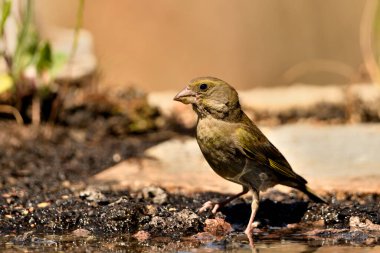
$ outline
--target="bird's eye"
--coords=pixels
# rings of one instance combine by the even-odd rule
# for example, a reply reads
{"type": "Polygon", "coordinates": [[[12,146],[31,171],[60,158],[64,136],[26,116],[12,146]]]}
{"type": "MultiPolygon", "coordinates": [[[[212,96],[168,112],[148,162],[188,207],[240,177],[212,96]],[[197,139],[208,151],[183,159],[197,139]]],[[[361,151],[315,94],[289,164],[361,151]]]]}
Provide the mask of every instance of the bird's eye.
{"type": "Polygon", "coordinates": [[[207,89],[208,87],[208,85],[204,83],[203,83],[199,86],[201,91],[202,89],[203,91],[207,89]]]}

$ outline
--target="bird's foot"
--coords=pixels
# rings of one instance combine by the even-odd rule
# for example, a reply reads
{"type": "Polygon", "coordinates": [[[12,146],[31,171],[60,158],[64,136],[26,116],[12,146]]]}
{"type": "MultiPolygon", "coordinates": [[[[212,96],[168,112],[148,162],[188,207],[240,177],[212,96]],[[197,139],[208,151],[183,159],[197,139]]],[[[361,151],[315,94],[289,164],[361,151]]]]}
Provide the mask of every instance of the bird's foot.
{"type": "Polygon", "coordinates": [[[244,232],[247,236],[249,241],[249,243],[252,249],[256,248],[255,247],[253,237],[253,232],[255,228],[259,225],[259,222],[255,221],[257,222],[254,222],[248,226],[247,227],[244,232]]]}
{"type": "Polygon", "coordinates": [[[244,232],[248,237],[251,236],[252,236],[252,234],[254,230],[254,229],[258,227],[260,223],[257,221],[253,222],[252,224],[248,225],[244,232]]]}
{"type": "Polygon", "coordinates": [[[208,201],[203,204],[203,206],[197,211],[200,213],[204,212],[208,210],[211,210],[214,215],[220,207],[220,205],[221,204],[210,201],[208,201]]]}

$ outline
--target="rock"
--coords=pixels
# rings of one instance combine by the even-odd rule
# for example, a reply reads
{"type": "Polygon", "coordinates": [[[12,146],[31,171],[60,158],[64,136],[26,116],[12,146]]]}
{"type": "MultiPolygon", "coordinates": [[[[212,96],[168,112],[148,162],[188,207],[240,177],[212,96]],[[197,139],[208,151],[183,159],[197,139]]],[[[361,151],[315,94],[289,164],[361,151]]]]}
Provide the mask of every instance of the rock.
{"type": "Polygon", "coordinates": [[[167,116],[171,115],[173,106],[175,106],[175,104],[179,104],[180,103],[176,103],[173,99],[176,95],[176,91],[161,91],[159,92],[152,92],[148,93],[147,98],[149,104],[159,107],[161,112],[166,116],[167,116]]]}
{"type": "Polygon", "coordinates": [[[158,187],[150,186],[152,187],[147,187],[142,189],[142,193],[144,198],[147,199],[152,199],[153,203],[160,205],[161,205],[167,202],[168,194],[162,188],[158,187]]]}
{"type": "Polygon", "coordinates": [[[271,141],[283,154],[292,166],[295,171],[306,178],[309,182],[311,187],[327,190],[337,189],[351,191],[354,187],[356,191],[376,192],[380,191],[378,183],[380,176],[380,171],[377,169],[380,164],[380,158],[377,151],[380,149],[380,125],[374,124],[340,125],[330,125],[326,126],[306,124],[295,124],[275,128],[263,129],[271,141]]]}
{"type": "Polygon", "coordinates": [[[156,206],[154,205],[147,205],[146,207],[147,213],[148,215],[152,215],[153,216],[157,214],[158,210],[156,206]]]}
{"type": "Polygon", "coordinates": [[[159,227],[164,228],[168,225],[166,225],[166,220],[162,217],[158,216],[154,216],[149,223],[150,226],[154,227],[159,228],[159,227]]]}
{"type": "MultiPolygon", "coordinates": [[[[85,77],[90,75],[94,73],[97,67],[97,60],[94,51],[94,46],[92,34],[88,31],[82,28],[79,33],[78,42],[76,51],[71,60],[66,63],[62,69],[61,68],[57,75],[57,78],[65,80],[77,80],[85,77]]],[[[72,49],[72,45],[74,38],[74,34],[72,29],[59,28],[55,27],[54,29],[46,30],[49,31],[45,35],[51,42],[53,50],[62,54],[66,55],[67,59],[69,57],[72,49]]]]}
{"type": "Polygon", "coordinates": [[[203,157],[195,140],[191,138],[182,138],[178,139],[173,139],[161,143],[146,150],[145,153],[145,158],[133,158],[125,160],[114,166],[104,170],[93,177],[96,182],[112,182],[114,188],[118,188],[123,189],[127,188],[140,189],[154,185],[159,185],[168,189],[176,189],[180,188],[185,191],[196,191],[200,190],[219,191],[234,193],[242,189],[240,186],[224,180],[214,173],[203,157]]]}
{"type": "Polygon", "coordinates": [[[176,123],[180,126],[186,129],[191,129],[195,127],[196,125],[197,120],[197,116],[195,112],[193,110],[191,106],[186,105],[179,103],[179,104],[174,106],[172,112],[171,117],[174,121],[176,123]]]}
{"type": "Polygon", "coordinates": [[[150,148],[145,151],[145,154],[149,157],[153,157],[159,161],[160,165],[168,171],[175,171],[188,172],[190,171],[195,172],[203,170],[204,168],[208,169],[209,167],[203,156],[195,139],[185,138],[176,138],[164,142],[150,148]]]}
{"type": "Polygon", "coordinates": [[[146,229],[148,229],[152,234],[164,236],[170,236],[179,237],[185,235],[189,235],[197,232],[201,230],[202,226],[202,218],[191,210],[186,208],[178,212],[169,212],[164,209],[159,213],[151,218],[150,222],[147,225],[146,229]]]}
{"type": "Polygon", "coordinates": [[[165,91],[161,92],[153,92],[149,93],[147,99],[148,99],[148,103],[159,108],[161,112],[164,116],[173,120],[175,124],[188,129],[194,127],[196,123],[197,117],[191,106],[182,104],[183,103],[175,102],[173,99],[177,92],[173,91],[165,91]]]}
{"type": "Polygon", "coordinates": [[[355,84],[350,86],[347,90],[347,99],[349,102],[347,109],[350,116],[350,122],[354,123],[363,122],[379,122],[380,118],[380,89],[379,85],[367,84],[355,84]]]}
{"type": "Polygon", "coordinates": [[[131,237],[137,238],[136,239],[141,242],[148,240],[150,237],[150,233],[146,231],[141,230],[137,232],[131,237]]]}
{"type": "MultiPolygon", "coordinates": [[[[376,124],[328,125],[303,124],[299,123],[275,127],[261,127],[262,131],[283,154],[296,172],[307,179],[313,189],[324,191],[341,190],[336,197],[339,201],[342,191],[349,191],[353,188],[360,192],[380,192],[379,184],[380,172],[377,168],[380,166],[380,157],[377,152],[380,148],[380,126],[376,124]]],[[[180,188],[187,191],[208,190],[235,193],[241,190],[240,186],[223,179],[214,173],[202,155],[195,139],[187,137],[169,139],[144,151],[146,158],[139,158],[129,159],[99,173],[93,178],[103,181],[114,181],[114,186],[137,188],[146,187],[152,185],[159,185],[166,188],[180,188]]]]}
{"type": "Polygon", "coordinates": [[[370,104],[378,102],[380,102],[380,86],[375,84],[354,84],[349,87],[349,90],[350,94],[354,95],[362,101],[366,103],[366,104],[370,104]]]}
{"type": "Polygon", "coordinates": [[[73,235],[79,237],[87,237],[91,235],[91,232],[89,230],[80,228],[81,229],[77,229],[72,232],[73,235]]]}
{"type": "Polygon", "coordinates": [[[345,96],[342,86],[334,85],[326,86],[322,86],[306,84],[299,84],[285,87],[271,87],[269,88],[265,87],[255,88],[247,91],[239,92],[241,103],[244,107],[254,108],[255,110],[264,111],[287,111],[296,108],[300,109],[309,108],[318,104],[324,103],[327,104],[344,104],[345,96]]]}
{"type": "Polygon", "coordinates": [[[319,219],[321,220],[318,220],[314,222],[312,222],[312,226],[315,228],[324,228],[325,226],[326,225],[324,220],[323,219],[319,219]]]}
{"type": "Polygon", "coordinates": [[[174,216],[175,220],[185,228],[191,228],[196,226],[200,224],[199,223],[200,217],[193,211],[189,209],[184,209],[179,212],[174,213],[174,216]]]}
{"type": "Polygon", "coordinates": [[[380,225],[376,224],[372,224],[374,223],[367,219],[366,218],[365,222],[361,222],[359,217],[357,216],[351,216],[349,220],[349,225],[351,229],[362,229],[374,231],[380,231],[380,225]]]}
{"type": "Polygon", "coordinates": [[[37,207],[40,208],[45,208],[51,205],[51,203],[49,202],[41,202],[37,204],[37,207]]]}
{"type": "Polygon", "coordinates": [[[85,190],[80,192],[79,196],[81,198],[91,202],[97,202],[95,203],[105,204],[109,203],[109,201],[105,195],[103,194],[98,190],[92,187],[90,187],[85,190]]]}
{"type": "Polygon", "coordinates": [[[228,234],[232,231],[232,227],[230,223],[226,222],[224,219],[218,218],[214,218],[216,219],[207,219],[205,222],[205,226],[204,231],[209,233],[213,235],[218,237],[220,236],[224,236],[228,234]]]}

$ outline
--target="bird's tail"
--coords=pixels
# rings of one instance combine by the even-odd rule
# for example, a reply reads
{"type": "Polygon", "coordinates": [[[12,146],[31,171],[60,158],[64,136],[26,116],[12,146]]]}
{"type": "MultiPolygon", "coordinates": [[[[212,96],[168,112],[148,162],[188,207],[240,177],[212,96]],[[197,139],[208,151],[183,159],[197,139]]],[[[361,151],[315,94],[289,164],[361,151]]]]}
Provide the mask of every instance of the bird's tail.
{"type": "Polygon", "coordinates": [[[298,188],[300,190],[304,193],[313,201],[317,203],[323,203],[327,204],[326,200],[324,200],[324,199],[320,197],[311,190],[308,186],[304,185],[303,186],[298,188]]]}

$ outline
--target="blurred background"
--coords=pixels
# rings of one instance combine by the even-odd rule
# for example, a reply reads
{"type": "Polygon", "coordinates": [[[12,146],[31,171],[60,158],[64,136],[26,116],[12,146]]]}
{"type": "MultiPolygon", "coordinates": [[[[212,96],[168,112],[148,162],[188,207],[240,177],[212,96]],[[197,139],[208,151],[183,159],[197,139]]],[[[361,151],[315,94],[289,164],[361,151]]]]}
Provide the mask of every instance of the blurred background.
{"type": "Polygon", "coordinates": [[[0,47],[0,116],[16,119],[20,123],[52,122],[83,127],[95,118],[119,117],[123,122],[128,118],[127,129],[116,132],[143,132],[164,127],[173,122],[190,129],[195,125],[195,116],[172,102],[173,95],[193,78],[201,76],[214,76],[225,80],[238,89],[248,91],[240,94],[243,106],[254,111],[250,116],[260,123],[281,124],[311,118],[331,123],[364,122],[378,122],[380,118],[379,89],[373,87],[380,79],[378,64],[380,46],[379,9],[377,0],[357,1],[335,0],[318,1],[284,0],[261,1],[241,0],[232,3],[226,0],[144,1],[116,0],[109,4],[99,1],[71,0],[1,0],[0,47]],[[83,124],[83,118],[87,118],[89,122],[83,124]]]}
{"type": "MultiPolygon", "coordinates": [[[[287,85],[291,83],[338,84],[367,81],[367,72],[364,67],[364,58],[360,43],[361,32],[365,8],[371,1],[328,0],[324,1],[280,0],[265,1],[255,0],[239,0],[232,3],[227,0],[194,0],[177,1],[173,0],[149,1],[116,0],[111,3],[100,1],[91,1],[85,6],[82,27],[91,33],[90,44],[99,63],[99,70],[103,85],[137,85],[147,91],[154,91],[168,89],[177,89],[194,77],[206,75],[216,76],[226,80],[239,88],[246,89],[256,86],[287,85]]],[[[75,27],[78,0],[36,0],[36,21],[42,36],[54,39],[53,35],[58,29],[75,27]]]]}

